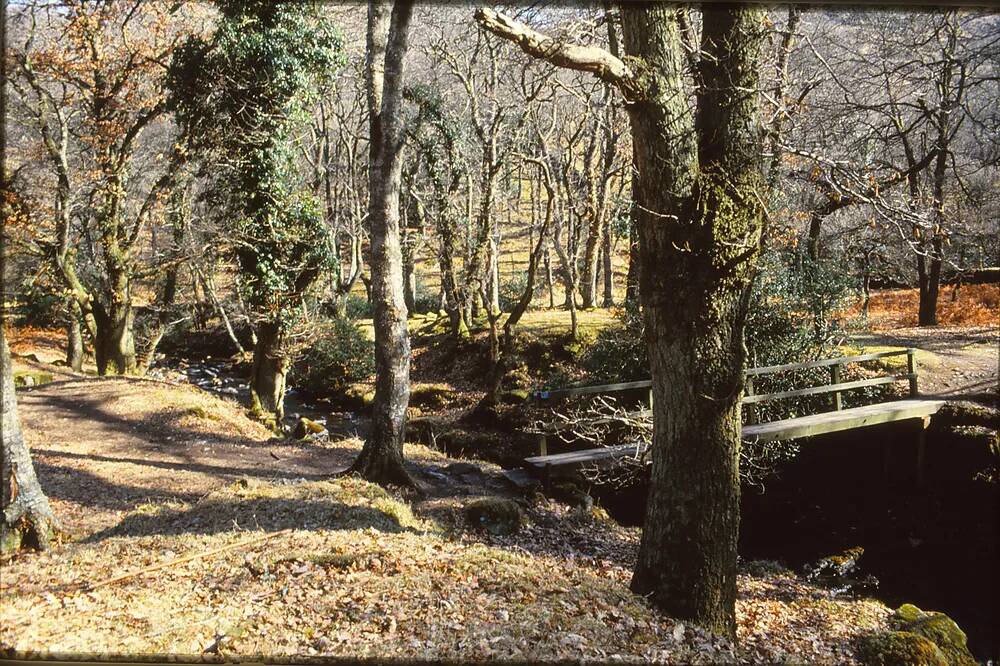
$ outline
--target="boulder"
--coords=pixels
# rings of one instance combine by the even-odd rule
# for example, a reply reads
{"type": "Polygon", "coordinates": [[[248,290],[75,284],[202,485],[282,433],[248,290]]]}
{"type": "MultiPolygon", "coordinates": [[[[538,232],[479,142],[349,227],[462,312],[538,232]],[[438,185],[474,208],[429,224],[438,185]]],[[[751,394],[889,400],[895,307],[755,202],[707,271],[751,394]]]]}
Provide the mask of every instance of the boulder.
{"type": "Polygon", "coordinates": [[[492,534],[499,535],[506,535],[513,534],[519,531],[523,525],[524,519],[523,513],[519,505],[513,500],[506,498],[492,496],[490,497],[482,497],[471,501],[464,507],[464,513],[467,524],[478,529],[483,529],[492,534]]]}
{"type": "Polygon", "coordinates": [[[911,604],[904,604],[897,609],[892,618],[893,625],[900,631],[919,635],[933,642],[945,656],[946,662],[954,666],[973,666],[977,663],[968,649],[966,635],[951,618],[940,612],[924,611],[911,604]]]}
{"type": "Polygon", "coordinates": [[[15,387],[33,387],[42,385],[53,381],[54,377],[52,373],[41,371],[28,370],[26,371],[18,371],[13,373],[13,378],[15,387]]]}
{"type": "Polygon", "coordinates": [[[869,666],[947,666],[950,662],[935,643],[918,634],[904,631],[891,631],[865,636],[860,640],[857,655],[862,664],[869,666]]]}
{"type": "Polygon", "coordinates": [[[411,389],[409,404],[412,407],[429,410],[437,410],[446,407],[456,399],[455,391],[449,386],[442,384],[415,384],[411,389]]]}
{"type": "Polygon", "coordinates": [[[502,475],[508,483],[512,489],[528,494],[533,494],[540,486],[540,481],[523,469],[511,469],[507,470],[503,470],[502,475]]]}
{"type": "Polygon", "coordinates": [[[856,569],[858,561],[864,553],[864,549],[859,546],[847,550],[839,554],[826,557],[821,559],[814,565],[808,568],[807,578],[813,579],[824,577],[842,577],[852,572],[856,569]]]}
{"type": "Polygon", "coordinates": [[[474,463],[464,462],[456,462],[448,465],[443,469],[450,474],[457,475],[482,475],[482,471],[480,467],[474,463]]]}
{"type": "Polygon", "coordinates": [[[292,435],[297,439],[304,439],[311,436],[320,435],[327,432],[326,428],[322,425],[305,417],[300,417],[293,428],[292,435]]]}

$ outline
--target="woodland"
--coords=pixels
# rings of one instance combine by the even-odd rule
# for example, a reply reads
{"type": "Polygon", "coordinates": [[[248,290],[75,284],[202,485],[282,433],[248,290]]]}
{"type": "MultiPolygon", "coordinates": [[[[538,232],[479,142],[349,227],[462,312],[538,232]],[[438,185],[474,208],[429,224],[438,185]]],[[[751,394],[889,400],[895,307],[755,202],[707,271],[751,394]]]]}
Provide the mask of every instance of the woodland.
{"type": "Polygon", "coordinates": [[[233,0],[3,0],[0,268],[0,650],[7,657],[293,662],[368,658],[392,661],[961,664],[1000,660],[997,613],[1000,499],[1000,14],[975,8],[899,9],[806,5],[524,2],[519,4],[233,0]]]}

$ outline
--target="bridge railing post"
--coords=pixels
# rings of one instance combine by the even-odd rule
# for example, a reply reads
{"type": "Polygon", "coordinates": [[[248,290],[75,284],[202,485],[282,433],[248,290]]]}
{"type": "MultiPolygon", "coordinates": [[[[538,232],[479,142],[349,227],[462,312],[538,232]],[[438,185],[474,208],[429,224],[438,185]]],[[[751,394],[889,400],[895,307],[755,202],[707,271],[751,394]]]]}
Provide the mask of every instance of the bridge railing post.
{"type": "MultiPolygon", "coordinates": [[[[746,415],[746,424],[755,424],[758,422],[755,404],[746,404],[744,408],[746,415]]],[[[746,377],[744,394],[747,396],[751,396],[755,394],[754,384],[752,376],[746,377]]]]}
{"type": "MultiPolygon", "coordinates": [[[[840,365],[830,365],[831,385],[835,385],[840,383],[840,365]]],[[[833,402],[835,410],[838,411],[842,410],[842,396],[841,391],[835,391],[833,394],[833,402]]]]}
{"type": "Polygon", "coordinates": [[[915,348],[907,348],[907,371],[909,375],[909,389],[910,397],[917,397],[919,393],[918,388],[918,381],[917,376],[918,374],[915,348]]]}

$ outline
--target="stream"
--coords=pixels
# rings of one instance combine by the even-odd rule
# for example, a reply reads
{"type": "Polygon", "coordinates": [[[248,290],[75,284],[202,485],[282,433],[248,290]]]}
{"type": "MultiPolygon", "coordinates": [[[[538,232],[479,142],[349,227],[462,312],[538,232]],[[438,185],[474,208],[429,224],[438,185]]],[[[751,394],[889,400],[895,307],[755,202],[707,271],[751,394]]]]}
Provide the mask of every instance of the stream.
{"type": "MultiPolygon", "coordinates": [[[[218,395],[234,399],[244,405],[250,405],[250,395],[247,377],[238,371],[229,358],[214,359],[211,355],[203,360],[195,360],[167,358],[160,360],[149,372],[150,377],[186,382],[218,395]]],[[[354,412],[338,410],[325,401],[312,399],[293,387],[288,387],[285,396],[285,425],[291,428],[300,417],[306,417],[325,426],[332,435],[352,437],[364,437],[367,431],[367,420],[360,417],[354,412]]]]}

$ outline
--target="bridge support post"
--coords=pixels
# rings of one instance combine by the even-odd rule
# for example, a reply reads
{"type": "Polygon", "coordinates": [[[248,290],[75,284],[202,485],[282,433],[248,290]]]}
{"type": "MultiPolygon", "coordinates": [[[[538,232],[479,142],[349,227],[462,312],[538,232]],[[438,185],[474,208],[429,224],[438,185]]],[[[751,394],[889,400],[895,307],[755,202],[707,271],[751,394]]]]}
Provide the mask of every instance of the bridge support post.
{"type": "Polygon", "coordinates": [[[919,393],[918,386],[916,354],[917,350],[914,348],[909,348],[906,353],[907,355],[907,370],[909,377],[909,389],[910,397],[914,398],[918,397],[919,393]]]}
{"type": "Polygon", "coordinates": [[[916,474],[916,483],[918,487],[924,487],[925,483],[925,471],[926,467],[925,463],[926,453],[926,434],[930,421],[930,417],[923,417],[919,422],[919,427],[917,443],[916,474]]]}

